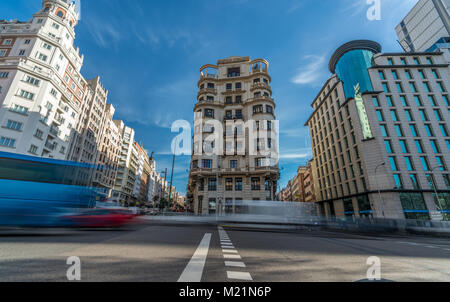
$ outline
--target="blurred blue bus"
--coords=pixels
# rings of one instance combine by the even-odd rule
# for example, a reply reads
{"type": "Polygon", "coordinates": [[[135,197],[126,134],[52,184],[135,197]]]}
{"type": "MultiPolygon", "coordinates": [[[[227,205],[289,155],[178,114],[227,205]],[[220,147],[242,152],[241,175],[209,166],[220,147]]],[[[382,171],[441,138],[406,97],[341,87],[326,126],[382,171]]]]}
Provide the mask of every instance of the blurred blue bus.
{"type": "Polygon", "coordinates": [[[96,166],[88,164],[43,158],[24,155],[0,152],[0,226],[15,227],[52,227],[67,226],[61,217],[65,215],[81,209],[93,208],[98,201],[106,200],[107,195],[107,189],[91,187],[91,179],[96,166]]]}

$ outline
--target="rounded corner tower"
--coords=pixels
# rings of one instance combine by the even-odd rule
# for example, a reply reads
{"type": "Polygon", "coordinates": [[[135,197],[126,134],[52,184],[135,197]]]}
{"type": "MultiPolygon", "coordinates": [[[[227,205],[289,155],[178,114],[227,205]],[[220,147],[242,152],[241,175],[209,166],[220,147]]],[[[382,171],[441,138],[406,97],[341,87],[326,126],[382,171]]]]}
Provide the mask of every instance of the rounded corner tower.
{"type": "Polygon", "coordinates": [[[354,97],[354,90],[356,85],[359,84],[360,90],[361,92],[372,91],[373,89],[368,71],[368,69],[372,67],[372,60],[374,55],[381,52],[382,48],[380,44],[376,42],[368,40],[354,40],[339,47],[332,56],[329,63],[329,69],[331,73],[336,74],[343,83],[346,98],[354,97]]]}

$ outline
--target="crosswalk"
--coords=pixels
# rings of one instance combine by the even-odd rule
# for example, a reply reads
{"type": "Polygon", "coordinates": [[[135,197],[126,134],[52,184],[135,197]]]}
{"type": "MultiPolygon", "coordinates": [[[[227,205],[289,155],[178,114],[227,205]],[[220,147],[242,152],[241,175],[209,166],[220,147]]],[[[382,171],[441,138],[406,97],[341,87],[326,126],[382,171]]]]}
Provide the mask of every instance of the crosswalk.
{"type": "Polygon", "coordinates": [[[218,228],[221,245],[223,256],[225,260],[224,263],[227,269],[227,279],[231,280],[254,281],[250,273],[245,271],[236,270],[242,268],[246,268],[246,266],[238,252],[235,248],[232,242],[227,233],[223,228],[219,226],[218,228]]]}

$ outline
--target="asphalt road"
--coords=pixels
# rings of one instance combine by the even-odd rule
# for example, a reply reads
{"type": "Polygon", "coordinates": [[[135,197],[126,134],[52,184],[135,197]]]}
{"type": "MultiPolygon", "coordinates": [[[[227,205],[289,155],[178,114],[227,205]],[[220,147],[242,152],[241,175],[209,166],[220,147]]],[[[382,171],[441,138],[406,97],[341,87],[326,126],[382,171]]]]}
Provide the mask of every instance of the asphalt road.
{"type": "Polygon", "coordinates": [[[374,255],[380,259],[381,278],[393,281],[450,281],[450,239],[414,236],[368,236],[319,231],[308,231],[286,232],[274,230],[256,230],[245,228],[210,225],[197,225],[178,223],[164,223],[147,221],[141,225],[122,230],[0,230],[0,282],[9,281],[67,281],[66,273],[70,266],[66,264],[67,257],[76,256],[81,260],[81,281],[124,281],[128,282],[155,281],[165,282],[188,281],[218,282],[253,281],[265,282],[292,281],[296,282],[319,281],[341,281],[354,282],[367,278],[368,258],[374,255]]]}

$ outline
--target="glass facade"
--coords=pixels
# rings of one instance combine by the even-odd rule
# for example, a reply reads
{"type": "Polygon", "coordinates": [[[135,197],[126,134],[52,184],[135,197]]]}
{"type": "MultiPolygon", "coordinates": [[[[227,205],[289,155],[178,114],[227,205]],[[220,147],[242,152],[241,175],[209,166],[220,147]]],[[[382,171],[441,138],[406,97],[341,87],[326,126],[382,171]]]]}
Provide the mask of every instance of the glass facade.
{"type": "Polygon", "coordinates": [[[430,219],[429,212],[426,206],[425,202],[421,193],[399,193],[401,202],[404,212],[406,219],[413,219],[428,220],[430,219]]]}
{"type": "Polygon", "coordinates": [[[360,87],[360,91],[363,93],[367,91],[373,91],[373,88],[368,71],[368,68],[372,67],[372,60],[374,53],[368,50],[353,50],[344,54],[339,60],[336,66],[336,73],[343,82],[344,90],[346,98],[354,98],[354,87],[359,83],[360,87]]]}

